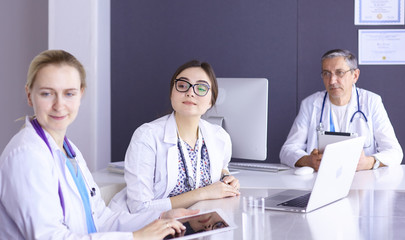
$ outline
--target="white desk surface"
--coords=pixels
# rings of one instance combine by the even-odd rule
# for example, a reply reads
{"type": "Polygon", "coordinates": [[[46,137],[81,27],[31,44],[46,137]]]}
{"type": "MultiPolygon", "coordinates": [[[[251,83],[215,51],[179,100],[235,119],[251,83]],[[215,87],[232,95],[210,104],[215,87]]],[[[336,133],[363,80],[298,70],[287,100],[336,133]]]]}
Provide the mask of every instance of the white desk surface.
{"type": "MultiPolygon", "coordinates": [[[[239,227],[235,230],[203,238],[205,239],[314,239],[405,239],[405,181],[404,177],[405,165],[393,167],[387,167],[374,170],[357,172],[348,197],[307,214],[272,211],[267,210],[257,218],[256,231],[260,236],[246,236],[252,232],[248,228],[249,219],[247,214],[243,212],[242,203],[243,196],[264,197],[285,189],[311,189],[316,175],[298,176],[294,175],[292,170],[283,171],[275,173],[241,170],[235,176],[240,180],[242,196],[216,200],[201,201],[190,207],[204,211],[220,207],[239,227]]],[[[123,175],[112,173],[103,170],[92,174],[101,189],[101,194],[114,188],[121,189],[125,184],[123,175]]]]}

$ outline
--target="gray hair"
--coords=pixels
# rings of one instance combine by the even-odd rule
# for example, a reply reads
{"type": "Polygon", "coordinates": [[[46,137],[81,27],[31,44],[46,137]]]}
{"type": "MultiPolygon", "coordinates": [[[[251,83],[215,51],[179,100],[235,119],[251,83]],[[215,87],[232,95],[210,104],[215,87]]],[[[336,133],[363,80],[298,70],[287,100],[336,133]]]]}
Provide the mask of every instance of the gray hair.
{"type": "Polygon", "coordinates": [[[321,60],[322,64],[324,60],[327,59],[338,57],[343,57],[345,61],[350,68],[351,69],[357,69],[358,67],[357,63],[357,59],[350,51],[346,50],[339,49],[335,49],[327,52],[322,56],[321,60]]]}

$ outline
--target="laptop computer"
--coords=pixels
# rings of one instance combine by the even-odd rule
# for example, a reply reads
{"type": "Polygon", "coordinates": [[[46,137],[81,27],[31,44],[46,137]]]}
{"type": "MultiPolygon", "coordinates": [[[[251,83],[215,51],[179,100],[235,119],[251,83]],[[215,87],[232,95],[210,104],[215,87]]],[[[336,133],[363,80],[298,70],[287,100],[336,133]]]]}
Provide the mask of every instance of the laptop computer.
{"type": "Polygon", "coordinates": [[[287,190],[265,198],[265,209],[299,212],[309,212],[339,200],[347,196],[349,192],[363,147],[365,137],[358,137],[330,144],[325,147],[320,166],[314,184],[312,191],[296,190],[287,190]]]}

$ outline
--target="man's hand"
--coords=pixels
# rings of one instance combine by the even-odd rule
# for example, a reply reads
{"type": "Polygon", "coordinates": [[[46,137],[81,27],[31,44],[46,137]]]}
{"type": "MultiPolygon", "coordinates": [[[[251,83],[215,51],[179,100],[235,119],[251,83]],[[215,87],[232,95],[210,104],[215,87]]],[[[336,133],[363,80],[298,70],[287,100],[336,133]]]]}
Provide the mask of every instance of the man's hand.
{"type": "Polygon", "coordinates": [[[359,162],[357,166],[357,167],[356,171],[367,170],[369,170],[373,168],[375,161],[376,161],[374,157],[370,156],[369,157],[365,156],[365,155],[364,151],[362,151],[359,162]]]}
{"type": "Polygon", "coordinates": [[[311,153],[312,154],[304,156],[297,161],[295,165],[296,167],[300,167],[307,166],[311,167],[316,171],[318,171],[322,157],[323,153],[319,153],[318,149],[314,149],[311,153]]]}

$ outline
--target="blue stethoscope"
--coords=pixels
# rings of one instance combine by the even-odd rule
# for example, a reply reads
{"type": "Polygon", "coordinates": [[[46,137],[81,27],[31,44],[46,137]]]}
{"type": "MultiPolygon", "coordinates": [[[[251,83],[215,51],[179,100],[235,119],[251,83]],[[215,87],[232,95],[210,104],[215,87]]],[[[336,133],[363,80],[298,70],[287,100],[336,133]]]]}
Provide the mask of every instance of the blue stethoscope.
{"type": "MultiPolygon", "coordinates": [[[[52,150],[49,143],[44,131],[38,122],[36,118],[32,119],[34,120],[31,120],[31,124],[32,124],[37,133],[47,145],[52,155],[52,150]]],[[[64,138],[63,146],[69,158],[74,158],[77,162],[76,158],[76,154],[68,140],[66,136],[64,138]]],[[[65,219],[65,204],[63,194],[61,188],[59,180],[58,183],[58,192],[63,213],[64,221],[65,219]]],[[[96,190],[93,186],[91,189],[86,179],[83,175],[83,179],[84,179],[86,184],[89,189],[91,197],[95,196],[96,194],[96,190]]],[[[77,164],[79,168],[80,170],[80,165],[78,164],[77,164]]]]}
{"type": "MultiPolygon", "coordinates": [[[[355,116],[355,115],[359,113],[360,114],[364,117],[365,121],[368,122],[368,120],[365,114],[361,110],[359,101],[359,97],[358,88],[356,88],[357,102],[358,108],[356,112],[354,112],[350,120],[350,123],[352,123],[355,116]]],[[[328,92],[326,91],[324,96],[322,106],[320,118],[319,123],[319,125],[317,129],[319,131],[324,131],[322,121],[323,113],[325,105],[327,94],[328,92]]],[[[330,119],[331,126],[333,126],[333,122],[331,116],[330,119]]]]}

